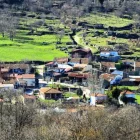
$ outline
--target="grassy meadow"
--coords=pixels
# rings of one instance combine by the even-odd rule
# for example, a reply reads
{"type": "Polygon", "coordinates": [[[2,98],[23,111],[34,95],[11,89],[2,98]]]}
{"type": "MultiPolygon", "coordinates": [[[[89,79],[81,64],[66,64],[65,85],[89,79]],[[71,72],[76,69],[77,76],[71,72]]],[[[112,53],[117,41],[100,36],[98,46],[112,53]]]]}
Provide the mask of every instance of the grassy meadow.
{"type": "MultiPolygon", "coordinates": [[[[91,29],[89,28],[87,32],[86,30],[86,35],[85,39],[83,39],[83,35],[85,32],[85,30],[80,31],[76,34],[75,39],[81,46],[85,46],[86,48],[90,48],[92,51],[94,53],[98,51],[98,47],[113,47],[113,45],[109,45],[108,42],[110,42],[116,44],[120,44],[125,43],[123,44],[128,44],[129,48],[133,53],[133,56],[138,56],[140,55],[140,51],[138,47],[135,46],[137,45],[129,41],[129,39],[121,38],[116,38],[116,40],[112,40],[112,37],[107,35],[106,34],[106,30],[102,29],[91,29]],[[101,35],[95,36],[96,32],[104,33],[101,35]]],[[[99,14],[94,13],[96,14],[90,14],[89,16],[81,18],[80,21],[84,21],[91,25],[96,24],[103,24],[107,29],[109,26],[116,27],[122,27],[131,24],[135,23],[134,22],[134,20],[127,19],[123,18],[120,18],[110,14],[99,14]]],[[[132,34],[136,32],[140,32],[133,29],[131,30],[121,30],[116,32],[119,33],[125,33],[132,34]]]]}
{"type": "MultiPolygon", "coordinates": [[[[39,19],[29,18],[28,17],[27,21],[21,19],[20,23],[20,27],[25,28],[24,30],[20,29],[17,29],[16,36],[15,36],[13,41],[10,40],[7,34],[3,38],[1,34],[0,36],[0,61],[16,61],[31,60],[35,60],[48,61],[52,60],[56,57],[60,57],[67,56],[68,54],[59,50],[60,49],[56,49],[56,35],[54,34],[47,34],[47,33],[44,35],[28,35],[28,34],[30,31],[27,27],[32,23],[35,21],[39,21],[39,19]]],[[[65,46],[66,44],[66,42],[71,42],[71,41],[68,35],[64,35],[62,39],[62,44],[59,45],[65,46]]],[[[42,26],[38,28],[37,27],[37,32],[44,31],[48,31],[48,28],[42,26]]],[[[46,23],[53,26],[57,26],[57,20],[55,24],[54,25],[54,21],[46,20],[46,23]]]]}
{"type": "Polygon", "coordinates": [[[118,27],[126,26],[127,25],[134,22],[133,20],[128,19],[120,18],[111,14],[106,14],[100,13],[102,14],[96,13],[92,14],[89,14],[91,15],[84,17],[79,20],[84,21],[85,21],[91,24],[104,24],[105,27],[113,26],[118,27]]]}
{"type": "MultiPolygon", "coordinates": [[[[29,60],[40,60],[44,61],[48,60],[53,60],[54,57],[66,56],[68,55],[59,50],[55,49],[55,44],[53,43],[55,40],[55,39],[54,35],[46,35],[42,36],[32,36],[26,37],[21,36],[21,38],[15,38],[14,41],[10,41],[7,37],[0,37],[0,60],[3,61],[12,61],[29,60]],[[45,41],[49,43],[49,45],[42,45],[42,41],[43,43],[45,41]]],[[[65,36],[65,40],[68,40],[67,36],[66,38],[65,36]]]]}
{"type": "MultiPolygon", "coordinates": [[[[72,42],[68,35],[69,32],[70,34],[70,30],[68,27],[64,29],[64,25],[59,23],[61,22],[57,19],[51,19],[45,18],[45,23],[47,26],[43,25],[38,27],[36,26],[31,27],[35,30],[35,33],[47,32],[45,34],[41,35],[37,34],[29,35],[29,34],[31,26],[32,23],[41,21],[41,19],[37,18],[39,16],[35,14],[34,13],[35,17],[28,17],[28,16],[20,18],[20,23],[19,27],[16,32],[16,36],[15,36],[13,41],[12,42],[6,34],[3,38],[1,34],[0,36],[0,61],[14,61],[33,60],[50,61],[54,59],[56,57],[61,57],[68,56],[68,52],[71,51],[69,48],[67,53],[64,49],[62,52],[61,48],[66,47],[68,47],[67,42],[72,42]],[[59,44],[60,47],[56,48],[56,34],[54,33],[49,34],[50,30],[49,31],[49,26],[55,28],[59,27],[65,30],[65,34],[62,39],[62,44],[59,44]]],[[[85,32],[82,30],[78,32],[77,33],[75,37],[74,37],[76,42],[81,46],[85,48],[89,48],[91,49],[93,53],[97,52],[99,45],[100,47],[109,46],[106,41],[111,41],[112,43],[111,37],[107,36],[102,36],[94,37],[95,32],[97,31],[101,32],[105,32],[105,30],[95,29],[89,29],[89,30],[86,36],[85,40],[83,40],[82,35],[85,32]]],[[[89,16],[83,17],[77,20],[89,22],[87,23],[91,24],[104,24],[105,27],[113,26],[117,27],[121,27],[129,24],[134,22],[135,21],[131,20],[119,18],[113,15],[101,14],[90,14],[89,16]]],[[[115,40],[115,43],[126,43],[130,46],[129,47],[133,49],[133,48],[137,49],[133,44],[128,41],[128,39],[119,38],[115,40]]],[[[136,50],[133,55],[136,56],[140,54],[138,48],[137,52],[136,50]]],[[[28,15],[34,14],[32,13],[28,13],[28,15]]],[[[129,32],[130,34],[130,31],[126,31],[129,32]]],[[[124,31],[119,31],[122,32],[124,31]]]]}

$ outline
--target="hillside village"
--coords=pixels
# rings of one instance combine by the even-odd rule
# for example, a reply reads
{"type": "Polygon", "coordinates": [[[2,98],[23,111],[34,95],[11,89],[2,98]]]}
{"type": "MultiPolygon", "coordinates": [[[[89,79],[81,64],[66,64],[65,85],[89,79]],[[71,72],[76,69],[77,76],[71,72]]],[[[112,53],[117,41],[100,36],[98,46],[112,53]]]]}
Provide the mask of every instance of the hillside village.
{"type": "Polygon", "coordinates": [[[140,45],[140,0],[45,0],[0,0],[0,140],[79,140],[140,140],[140,45]]]}
{"type": "MultiPolygon", "coordinates": [[[[0,51],[1,55],[0,70],[0,86],[2,89],[9,88],[17,90],[21,89],[25,100],[36,100],[40,102],[48,104],[58,103],[62,104],[67,102],[72,104],[76,102],[76,105],[81,105],[96,106],[100,103],[104,107],[111,103],[117,106],[120,106],[130,104],[136,105],[140,103],[139,87],[140,77],[140,59],[139,55],[140,37],[139,19],[135,20],[129,17],[114,16],[109,11],[109,14],[103,14],[100,8],[100,2],[96,2],[92,5],[97,11],[95,12],[91,10],[90,15],[83,15],[79,20],[77,16],[79,11],[75,11],[76,17],[73,19],[71,13],[72,8],[67,11],[69,15],[64,15],[72,18],[69,22],[67,18],[65,22],[61,21],[64,18],[62,14],[68,6],[72,6],[72,3],[66,4],[62,2],[58,3],[56,1],[56,5],[53,3],[52,7],[55,13],[51,14],[51,12],[43,15],[41,13],[29,12],[16,12],[12,14],[19,16],[20,23],[17,27],[17,35],[10,39],[10,43],[7,37],[8,30],[1,30],[2,35],[1,40],[2,50],[0,51]],[[61,7],[62,13],[57,10],[61,7]],[[9,46],[8,49],[2,46],[9,46]],[[60,19],[60,23],[59,23],[58,19],[60,19]],[[32,21],[35,23],[30,23],[32,21]]],[[[16,23],[15,17],[10,16],[16,23]]],[[[1,12],[3,16],[9,14],[1,12]]],[[[0,25],[3,26],[4,18],[0,25]]],[[[0,101],[4,101],[3,97],[0,101]]],[[[132,15],[129,12],[128,15],[132,15]]],[[[9,25],[5,25],[9,28],[9,25]]],[[[14,31],[16,29],[10,29],[14,31]]]]}
{"type": "MultiPolygon", "coordinates": [[[[92,53],[90,49],[79,48],[72,50],[69,57],[56,58],[52,61],[49,62],[44,65],[40,65],[28,63],[18,63],[0,64],[0,88],[9,89],[16,89],[14,90],[23,89],[23,96],[27,101],[29,100],[33,101],[38,100],[45,102],[49,101],[54,103],[60,100],[61,103],[73,104],[74,103],[84,105],[93,106],[97,106],[101,104],[105,106],[107,102],[112,102],[112,103],[120,106],[123,105],[131,104],[135,105],[139,104],[139,100],[140,96],[139,94],[140,74],[140,64],[139,60],[127,59],[122,59],[120,54],[116,51],[110,50],[101,50],[100,55],[96,56],[92,53]],[[78,93],[78,90],[81,90],[81,93],[78,93]],[[112,99],[116,99],[115,103],[112,99]]],[[[5,101],[2,97],[0,101],[5,101]]]]}

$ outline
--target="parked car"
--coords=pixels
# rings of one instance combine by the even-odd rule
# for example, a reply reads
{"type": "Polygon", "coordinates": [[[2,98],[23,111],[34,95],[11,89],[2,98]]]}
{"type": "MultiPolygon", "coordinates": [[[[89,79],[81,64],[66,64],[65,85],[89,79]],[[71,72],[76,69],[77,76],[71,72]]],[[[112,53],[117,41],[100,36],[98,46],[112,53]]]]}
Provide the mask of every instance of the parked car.
{"type": "Polygon", "coordinates": [[[39,88],[45,87],[49,86],[48,85],[46,81],[39,81],[39,88]]]}
{"type": "Polygon", "coordinates": [[[25,90],[25,94],[29,95],[33,95],[34,94],[33,89],[28,88],[26,89],[25,90]]]}
{"type": "Polygon", "coordinates": [[[39,95],[40,92],[39,89],[33,89],[33,94],[35,95],[39,95]]]}

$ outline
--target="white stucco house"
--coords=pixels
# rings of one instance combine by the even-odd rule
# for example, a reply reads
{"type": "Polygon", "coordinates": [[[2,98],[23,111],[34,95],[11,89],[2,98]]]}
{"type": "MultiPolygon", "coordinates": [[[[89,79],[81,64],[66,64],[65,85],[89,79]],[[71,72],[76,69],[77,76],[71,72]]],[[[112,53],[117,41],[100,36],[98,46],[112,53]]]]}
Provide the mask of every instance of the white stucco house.
{"type": "Polygon", "coordinates": [[[27,87],[34,87],[35,85],[35,74],[25,74],[21,75],[17,75],[16,79],[18,79],[16,80],[20,82],[21,81],[25,81],[27,85],[27,87]]]}

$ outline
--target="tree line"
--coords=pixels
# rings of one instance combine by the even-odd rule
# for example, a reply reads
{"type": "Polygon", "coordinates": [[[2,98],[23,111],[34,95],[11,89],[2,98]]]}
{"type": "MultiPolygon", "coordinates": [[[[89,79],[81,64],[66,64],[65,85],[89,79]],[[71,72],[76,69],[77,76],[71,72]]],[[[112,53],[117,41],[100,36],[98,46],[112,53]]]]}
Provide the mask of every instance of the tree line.
{"type": "Polygon", "coordinates": [[[140,134],[140,107],[127,106],[123,108],[118,108],[111,106],[106,108],[90,107],[76,107],[77,112],[70,112],[70,106],[66,108],[68,111],[61,113],[55,112],[53,111],[54,107],[52,106],[46,110],[42,110],[42,105],[38,102],[33,103],[29,104],[25,104],[17,97],[22,96],[22,91],[4,90],[0,90],[0,137],[1,140],[33,140],[31,139],[38,140],[96,140],[115,140],[117,139],[122,140],[126,139],[130,140],[132,139],[139,140],[140,134]],[[14,99],[16,103],[10,103],[14,99]]]}

